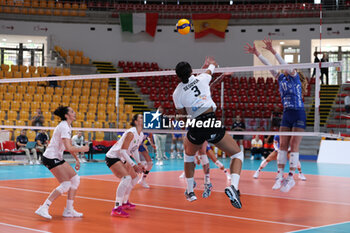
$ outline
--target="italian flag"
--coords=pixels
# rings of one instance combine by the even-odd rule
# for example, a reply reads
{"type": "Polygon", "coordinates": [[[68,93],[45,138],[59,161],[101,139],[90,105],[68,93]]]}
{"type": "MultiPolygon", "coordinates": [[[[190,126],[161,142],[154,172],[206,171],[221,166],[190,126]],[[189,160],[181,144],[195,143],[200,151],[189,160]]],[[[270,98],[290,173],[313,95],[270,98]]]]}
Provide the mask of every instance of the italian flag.
{"type": "Polygon", "coordinates": [[[138,33],[142,31],[146,32],[153,37],[155,36],[158,19],[158,13],[120,13],[120,20],[123,33],[125,31],[127,31],[133,33],[138,33]]]}

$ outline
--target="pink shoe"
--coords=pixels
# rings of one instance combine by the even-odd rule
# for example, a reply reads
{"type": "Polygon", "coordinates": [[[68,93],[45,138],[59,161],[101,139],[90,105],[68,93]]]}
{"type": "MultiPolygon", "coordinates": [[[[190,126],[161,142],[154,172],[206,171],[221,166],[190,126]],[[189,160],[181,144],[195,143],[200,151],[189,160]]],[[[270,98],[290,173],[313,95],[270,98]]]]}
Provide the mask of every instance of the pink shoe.
{"type": "Polygon", "coordinates": [[[113,209],[111,213],[111,216],[117,217],[121,217],[125,218],[129,217],[129,214],[124,211],[122,206],[118,206],[120,207],[114,208],[113,209]]]}
{"type": "Polygon", "coordinates": [[[128,200],[126,204],[125,202],[122,206],[122,208],[127,210],[131,210],[136,208],[136,205],[131,203],[130,203],[128,200]]]}

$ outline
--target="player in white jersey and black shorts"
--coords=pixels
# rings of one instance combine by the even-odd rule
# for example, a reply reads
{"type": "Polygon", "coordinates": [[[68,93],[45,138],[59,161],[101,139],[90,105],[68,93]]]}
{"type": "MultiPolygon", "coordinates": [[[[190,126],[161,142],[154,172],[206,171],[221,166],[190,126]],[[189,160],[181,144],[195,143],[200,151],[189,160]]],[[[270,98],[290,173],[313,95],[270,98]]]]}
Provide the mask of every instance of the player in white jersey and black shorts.
{"type": "Polygon", "coordinates": [[[197,76],[192,75],[192,69],[189,63],[185,62],[178,63],[176,67],[176,73],[181,81],[178,85],[173,94],[173,100],[178,113],[182,115],[188,114],[190,118],[195,120],[195,125],[189,128],[187,135],[184,139],[184,167],[187,184],[185,195],[188,201],[193,201],[197,199],[193,191],[195,159],[194,155],[201,147],[204,142],[207,141],[215,145],[231,157],[230,171],[231,175],[231,185],[225,189],[225,193],[230,199],[232,205],[237,208],[242,208],[238,186],[243,160],[243,153],[234,139],[226,133],[222,124],[216,119],[215,114],[216,106],[211,97],[210,88],[209,84],[212,78],[212,75],[217,64],[213,58],[207,57],[203,67],[208,67],[205,72],[197,76]],[[202,124],[209,121],[216,124],[210,124],[209,127],[201,127],[202,124]]]}
{"type": "Polygon", "coordinates": [[[80,178],[74,170],[63,158],[64,151],[70,152],[74,157],[76,161],[75,169],[80,170],[80,164],[77,155],[80,152],[86,152],[89,150],[89,146],[76,147],[72,145],[71,136],[71,125],[74,120],[76,120],[76,114],[72,108],[60,106],[54,112],[54,114],[60,117],[61,121],[54,130],[51,140],[42,158],[43,165],[45,165],[55,177],[59,181],[60,185],[54,190],[51,193],[44,203],[37,209],[35,213],[45,218],[50,219],[52,218],[48,211],[50,206],[53,201],[64,193],[68,191],[67,205],[63,213],[63,217],[81,217],[84,215],[74,210],[73,205],[76,192],[80,182],[80,178]]]}
{"type": "Polygon", "coordinates": [[[141,173],[144,168],[141,166],[139,153],[138,151],[139,147],[143,141],[144,137],[142,132],[143,122],[143,117],[140,113],[133,116],[131,123],[132,128],[128,129],[113,147],[107,152],[105,160],[106,164],[111,170],[115,176],[121,179],[121,180],[116,191],[116,201],[115,206],[111,213],[112,216],[121,217],[129,217],[128,213],[123,210],[127,209],[134,209],[135,205],[129,202],[129,196],[133,188],[138,181],[137,173],[141,173]],[[136,163],[131,159],[131,155],[135,159],[136,163]]]}

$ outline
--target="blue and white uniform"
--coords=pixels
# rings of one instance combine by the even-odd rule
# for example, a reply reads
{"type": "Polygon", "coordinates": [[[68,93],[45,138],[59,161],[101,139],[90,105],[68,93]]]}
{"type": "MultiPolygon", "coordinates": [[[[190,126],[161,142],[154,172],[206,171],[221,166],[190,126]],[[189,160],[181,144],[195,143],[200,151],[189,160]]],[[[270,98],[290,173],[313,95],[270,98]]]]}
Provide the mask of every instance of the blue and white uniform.
{"type": "Polygon", "coordinates": [[[280,147],[280,139],[279,135],[275,135],[274,138],[274,143],[273,144],[275,151],[278,151],[280,147]]]}
{"type": "Polygon", "coordinates": [[[285,74],[280,74],[278,78],[279,86],[280,93],[284,109],[283,114],[281,125],[282,126],[290,128],[296,127],[306,129],[306,116],[304,108],[304,105],[302,97],[302,86],[299,75],[291,76],[292,75],[285,76],[285,74]]]}

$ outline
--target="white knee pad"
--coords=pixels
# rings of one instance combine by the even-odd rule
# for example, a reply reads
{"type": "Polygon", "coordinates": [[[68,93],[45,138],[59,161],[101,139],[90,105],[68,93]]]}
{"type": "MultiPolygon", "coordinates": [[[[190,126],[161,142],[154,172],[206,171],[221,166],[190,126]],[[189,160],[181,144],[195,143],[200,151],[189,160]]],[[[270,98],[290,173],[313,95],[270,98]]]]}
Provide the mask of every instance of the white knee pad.
{"type": "Polygon", "coordinates": [[[77,189],[78,189],[80,182],[80,177],[77,175],[75,175],[75,176],[71,178],[71,188],[76,190],[77,189]]]}
{"type": "Polygon", "coordinates": [[[285,165],[287,162],[287,151],[280,150],[278,151],[277,160],[277,164],[281,164],[285,165]]]}
{"type": "Polygon", "coordinates": [[[207,155],[205,154],[203,155],[201,155],[201,161],[202,165],[204,165],[209,164],[209,160],[207,155]]]}
{"type": "Polygon", "coordinates": [[[299,152],[292,152],[291,154],[290,152],[290,156],[289,163],[291,168],[297,168],[299,161],[299,152]]]}
{"type": "Polygon", "coordinates": [[[181,141],[177,141],[176,145],[178,150],[183,150],[183,145],[181,141]]]}
{"type": "Polygon", "coordinates": [[[184,154],[184,162],[193,163],[194,163],[195,159],[195,156],[189,156],[186,154],[184,154]]]}
{"type": "Polygon", "coordinates": [[[71,181],[65,181],[61,183],[56,189],[58,191],[62,194],[68,192],[71,187],[71,181]]]}
{"type": "Polygon", "coordinates": [[[241,151],[231,156],[231,160],[236,159],[240,159],[243,163],[244,158],[244,154],[243,151],[241,151]]]}

